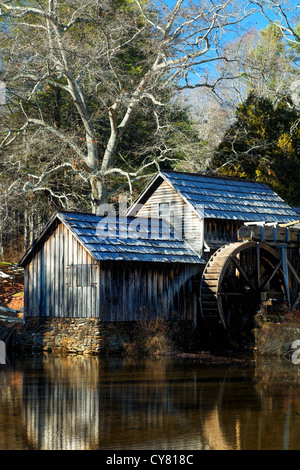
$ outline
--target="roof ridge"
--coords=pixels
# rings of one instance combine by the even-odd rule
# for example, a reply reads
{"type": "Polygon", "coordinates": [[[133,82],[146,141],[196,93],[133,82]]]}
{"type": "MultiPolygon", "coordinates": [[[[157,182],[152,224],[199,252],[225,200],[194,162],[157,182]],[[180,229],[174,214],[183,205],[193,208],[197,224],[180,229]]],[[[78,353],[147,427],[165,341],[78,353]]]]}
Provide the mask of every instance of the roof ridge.
{"type": "Polygon", "coordinates": [[[208,177],[214,179],[220,179],[236,181],[243,182],[249,182],[263,185],[269,188],[270,189],[266,182],[239,177],[223,176],[213,174],[198,172],[190,172],[171,170],[160,170],[160,173],[164,174],[168,173],[183,174],[187,175],[196,176],[208,177]]]}

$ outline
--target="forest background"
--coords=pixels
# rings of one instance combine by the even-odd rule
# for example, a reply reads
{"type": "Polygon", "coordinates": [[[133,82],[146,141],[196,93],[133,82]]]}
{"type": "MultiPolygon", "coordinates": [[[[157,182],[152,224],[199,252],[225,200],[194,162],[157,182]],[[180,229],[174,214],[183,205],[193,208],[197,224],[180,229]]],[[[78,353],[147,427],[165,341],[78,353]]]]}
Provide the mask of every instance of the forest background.
{"type": "Polygon", "coordinates": [[[116,203],[121,195],[131,203],[159,169],[168,169],[247,178],[266,182],[290,205],[300,207],[300,80],[299,71],[300,49],[300,22],[299,9],[295,1],[254,0],[242,2],[234,0],[170,0],[165,2],[158,0],[17,0],[0,2],[0,118],[0,259],[18,260],[53,212],[60,209],[95,212],[102,202],[116,203]]]}

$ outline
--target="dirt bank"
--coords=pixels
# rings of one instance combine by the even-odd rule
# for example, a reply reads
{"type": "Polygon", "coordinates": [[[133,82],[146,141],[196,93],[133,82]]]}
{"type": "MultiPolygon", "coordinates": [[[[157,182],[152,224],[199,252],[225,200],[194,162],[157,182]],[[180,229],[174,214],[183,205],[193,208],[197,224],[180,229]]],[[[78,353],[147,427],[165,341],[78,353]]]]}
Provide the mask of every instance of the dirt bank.
{"type": "MultiPolygon", "coordinates": [[[[24,279],[23,268],[18,267],[16,264],[8,262],[0,262],[0,306],[11,309],[16,311],[22,309],[24,306],[24,279]]],[[[5,315],[5,311],[1,311],[1,315],[5,315]]],[[[11,316],[11,313],[7,313],[7,314],[11,316]]],[[[20,311],[18,315],[19,317],[20,311]]]]}

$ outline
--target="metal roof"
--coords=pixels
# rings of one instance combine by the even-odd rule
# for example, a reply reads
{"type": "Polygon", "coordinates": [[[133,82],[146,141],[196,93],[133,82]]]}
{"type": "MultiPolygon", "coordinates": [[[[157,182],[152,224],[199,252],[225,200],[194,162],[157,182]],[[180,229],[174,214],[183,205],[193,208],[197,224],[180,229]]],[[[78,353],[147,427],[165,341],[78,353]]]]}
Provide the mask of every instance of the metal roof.
{"type": "Polygon", "coordinates": [[[283,223],[287,223],[299,219],[299,214],[285,203],[278,195],[265,184],[248,180],[225,178],[196,174],[168,171],[164,171],[158,174],[173,187],[177,193],[201,215],[204,213],[204,218],[214,218],[231,220],[252,221],[262,221],[283,223]]]}
{"type": "Polygon", "coordinates": [[[293,209],[297,214],[300,219],[300,207],[293,207],[293,209]]]}
{"type": "Polygon", "coordinates": [[[162,262],[197,263],[204,262],[184,241],[180,239],[167,223],[159,219],[153,219],[129,217],[104,217],[91,214],[68,212],[59,212],[57,216],[70,230],[78,240],[96,260],[133,261],[162,262]]]}

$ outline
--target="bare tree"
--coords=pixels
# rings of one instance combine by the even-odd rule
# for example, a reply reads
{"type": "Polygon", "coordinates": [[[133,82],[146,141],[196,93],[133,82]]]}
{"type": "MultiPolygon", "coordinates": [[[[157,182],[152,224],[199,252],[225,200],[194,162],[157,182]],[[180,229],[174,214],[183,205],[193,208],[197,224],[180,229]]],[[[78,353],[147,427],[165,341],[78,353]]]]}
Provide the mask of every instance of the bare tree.
{"type": "MultiPolygon", "coordinates": [[[[233,41],[228,42],[223,46],[228,60],[218,61],[217,68],[222,79],[216,90],[205,88],[199,89],[188,95],[188,100],[193,103],[192,109],[199,122],[199,135],[206,143],[207,155],[213,156],[218,145],[224,136],[227,129],[232,125],[236,118],[237,107],[245,102],[250,92],[254,92],[256,96],[266,98],[272,102],[275,106],[283,100],[289,104],[291,95],[295,98],[299,106],[300,100],[299,95],[300,83],[297,79],[299,73],[295,58],[299,57],[299,46],[295,36],[292,41],[292,30],[287,41],[287,31],[283,32],[280,22],[276,21],[260,31],[252,27],[233,41]]],[[[271,16],[271,11],[267,9],[269,20],[276,18],[271,16]]],[[[300,29],[296,26],[295,31],[296,35],[300,29]]],[[[234,158],[234,151],[231,156],[234,158]]]]}
{"type": "Polygon", "coordinates": [[[258,9],[270,24],[276,24],[282,33],[289,42],[299,44],[300,40],[299,32],[296,27],[299,23],[300,15],[299,8],[299,4],[292,0],[284,0],[279,2],[278,0],[251,0],[251,3],[258,8],[258,9]]]}
{"type": "MultiPolygon", "coordinates": [[[[2,80],[6,83],[8,96],[7,105],[8,113],[15,114],[18,109],[18,119],[9,124],[10,114],[7,120],[7,132],[3,133],[0,148],[6,154],[5,171],[24,167],[24,148],[30,148],[30,168],[18,173],[18,180],[12,180],[8,190],[13,191],[18,187],[33,192],[46,191],[63,201],[67,200],[69,182],[72,176],[66,177],[66,188],[61,183],[58,192],[50,183],[61,174],[76,175],[77,180],[90,185],[94,212],[100,202],[107,201],[110,178],[116,178],[132,187],[132,181],[142,177],[151,168],[157,170],[162,163],[167,161],[174,147],[166,137],[172,130],[162,118],[162,111],[170,102],[170,90],[176,91],[206,87],[214,91],[223,78],[214,65],[221,61],[232,61],[223,46],[227,34],[236,34],[243,19],[251,15],[257,6],[250,3],[242,5],[236,0],[201,1],[177,0],[172,8],[165,2],[152,2],[137,0],[128,3],[105,0],[49,0],[24,2],[0,1],[0,15],[4,21],[1,33],[3,63],[2,80]],[[151,115],[157,124],[153,134],[162,137],[140,152],[139,167],[120,165],[119,145],[128,133],[137,114],[142,110],[151,115]],[[49,114],[41,104],[41,95],[48,87],[69,98],[72,104],[74,118],[70,127],[61,126],[59,118],[49,118],[49,114]],[[126,58],[139,50],[140,58],[126,67],[126,58]],[[43,162],[42,141],[52,157],[43,162]],[[17,152],[22,142],[22,151],[17,152]],[[121,8],[114,8],[117,2],[121,8]]],[[[230,79],[227,69],[226,79],[230,79]]]]}

